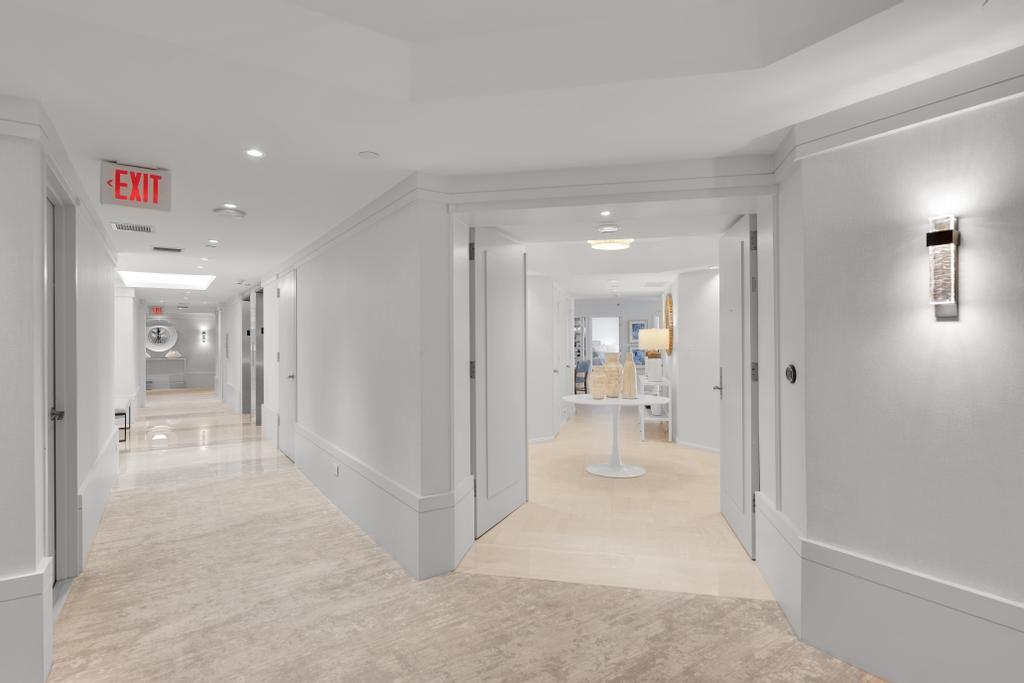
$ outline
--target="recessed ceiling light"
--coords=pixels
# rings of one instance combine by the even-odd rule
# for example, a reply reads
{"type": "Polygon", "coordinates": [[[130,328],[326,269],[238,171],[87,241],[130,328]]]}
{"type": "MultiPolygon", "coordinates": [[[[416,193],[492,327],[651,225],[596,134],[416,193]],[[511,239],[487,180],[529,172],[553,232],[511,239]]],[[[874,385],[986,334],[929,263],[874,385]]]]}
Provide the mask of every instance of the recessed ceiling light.
{"type": "Polygon", "coordinates": [[[219,244],[219,240],[215,239],[211,239],[207,240],[207,245],[217,245],[219,244]]]}
{"type": "Polygon", "coordinates": [[[187,300],[190,298],[187,296],[182,296],[183,300],[187,300]]]}
{"type": "Polygon", "coordinates": [[[634,241],[631,237],[627,239],[614,239],[592,240],[587,241],[591,248],[596,250],[613,251],[628,249],[634,241]]]}
{"type": "Polygon", "coordinates": [[[261,158],[265,156],[264,152],[259,149],[255,148],[250,148],[246,150],[246,154],[251,157],[256,158],[261,158]]]}
{"type": "Polygon", "coordinates": [[[374,160],[379,159],[381,155],[377,152],[370,150],[364,150],[359,152],[357,156],[361,159],[368,160],[374,160]]]}
{"type": "Polygon", "coordinates": [[[223,206],[224,208],[233,209],[237,209],[238,207],[236,204],[232,203],[224,203],[223,206]]]}
{"type": "Polygon", "coordinates": [[[205,266],[201,265],[197,265],[196,268],[199,269],[205,269],[205,266]]]}
{"type": "Polygon", "coordinates": [[[244,210],[237,208],[229,208],[226,206],[213,208],[213,213],[223,216],[239,219],[243,218],[247,215],[244,210]]]}
{"type": "Polygon", "coordinates": [[[612,233],[618,232],[620,230],[620,226],[616,224],[610,223],[605,223],[598,226],[598,232],[607,234],[612,233]]]}
{"type": "Polygon", "coordinates": [[[209,258],[207,257],[200,257],[200,261],[207,262],[209,261],[209,258]]]}
{"type": "Polygon", "coordinates": [[[603,210],[600,212],[600,216],[604,217],[608,217],[612,215],[612,211],[605,209],[607,210],[603,210]]]}
{"type": "Polygon", "coordinates": [[[215,275],[183,274],[124,271],[117,271],[126,287],[133,288],[149,288],[191,290],[206,290],[215,279],[215,275]]]}

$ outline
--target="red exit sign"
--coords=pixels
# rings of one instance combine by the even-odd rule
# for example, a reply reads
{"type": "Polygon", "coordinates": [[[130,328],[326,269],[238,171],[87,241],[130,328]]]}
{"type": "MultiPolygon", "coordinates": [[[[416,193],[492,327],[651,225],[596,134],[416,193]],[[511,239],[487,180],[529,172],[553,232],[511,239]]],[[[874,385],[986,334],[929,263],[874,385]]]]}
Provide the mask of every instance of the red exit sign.
{"type": "Polygon", "coordinates": [[[171,187],[171,173],[165,169],[154,169],[104,161],[101,166],[101,203],[170,211],[171,187]]]}
{"type": "Polygon", "coordinates": [[[151,316],[162,316],[164,313],[164,308],[161,306],[152,306],[150,310],[151,312],[151,316]]]}

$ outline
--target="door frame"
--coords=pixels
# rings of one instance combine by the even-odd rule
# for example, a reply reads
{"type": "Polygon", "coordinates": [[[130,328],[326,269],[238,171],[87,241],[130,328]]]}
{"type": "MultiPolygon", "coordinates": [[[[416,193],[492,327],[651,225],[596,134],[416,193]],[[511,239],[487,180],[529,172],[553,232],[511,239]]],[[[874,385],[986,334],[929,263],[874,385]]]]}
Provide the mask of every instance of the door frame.
{"type": "MultiPolygon", "coordinates": [[[[43,364],[44,381],[54,385],[54,407],[65,412],[64,419],[56,422],[54,465],[54,502],[46,504],[46,530],[50,528],[49,515],[54,514],[54,582],[75,577],[81,572],[82,550],[78,504],[77,409],[77,272],[76,264],[77,242],[77,209],[71,194],[48,162],[45,194],[41,201],[45,212],[47,200],[55,206],[53,235],[44,235],[44,269],[52,248],[55,280],[44,270],[44,345],[46,358],[43,364]],[[46,303],[52,288],[53,298],[53,317],[48,317],[46,303]]],[[[42,417],[45,429],[49,429],[49,405],[45,405],[42,417]]]]}
{"type": "MultiPolygon", "coordinates": [[[[575,191],[566,187],[514,191],[494,190],[470,201],[452,201],[448,203],[449,214],[453,216],[452,229],[457,232],[457,224],[472,224],[472,213],[487,210],[549,208],[586,205],[597,207],[610,203],[633,203],[679,199],[702,199],[742,195],[750,198],[756,205],[756,209],[749,212],[757,217],[759,234],[764,229],[772,247],[768,256],[774,262],[778,251],[774,248],[777,205],[777,187],[774,183],[739,187],[731,186],[699,189],[639,190],[630,182],[602,183],[599,192],[592,186],[575,191]]],[[[758,461],[749,463],[757,482],[755,489],[759,489],[764,476],[774,476],[778,465],[779,406],[778,383],[774,377],[770,382],[760,381],[753,389],[762,403],[767,397],[772,405],[766,410],[759,404],[757,418],[750,414],[748,427],[757,437],[758,461]],[[774,470],[770,473],[760,472],[761,464],[766,463],[774,470]]],[[[779,329],[776,319],[777,268],[772,263],[770,268],[763,268],[757,286],[759,293],[768,289],[772,294],[766,297],[758,296],[756,305],[759,322],[767,322],[767,326],[759,327],[757,338],[760,374],[778,372],[777,360],[779,329]]],[[[457,297],[453,297],[453,314],[463,319],[461,324],[469,327],[469,307],[460,310],[457,297]]],[[[458,386],[463,366],[453,362],[453,386],[458,386]]],[[[455,416],[455,427],[465,423],[472,435],[471,419],[469,415],[463,418],[455,416]]],[[[475,397],[470,397],[470,413],[475,415],[475,397]]]]}

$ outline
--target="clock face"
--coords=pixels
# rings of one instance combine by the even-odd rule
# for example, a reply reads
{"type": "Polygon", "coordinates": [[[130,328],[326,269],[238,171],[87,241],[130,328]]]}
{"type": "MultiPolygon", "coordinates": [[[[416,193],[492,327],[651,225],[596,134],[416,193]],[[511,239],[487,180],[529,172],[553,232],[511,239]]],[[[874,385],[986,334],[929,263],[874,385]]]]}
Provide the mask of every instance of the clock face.
{"type": "Polygon", "coordinates": [[[148,326],[146,333],[146,346],[148,350],[161,353],[170,350],[175,344],[177,340],[177,330],[172,326],[165,323],[158,323],[148,326]]]}

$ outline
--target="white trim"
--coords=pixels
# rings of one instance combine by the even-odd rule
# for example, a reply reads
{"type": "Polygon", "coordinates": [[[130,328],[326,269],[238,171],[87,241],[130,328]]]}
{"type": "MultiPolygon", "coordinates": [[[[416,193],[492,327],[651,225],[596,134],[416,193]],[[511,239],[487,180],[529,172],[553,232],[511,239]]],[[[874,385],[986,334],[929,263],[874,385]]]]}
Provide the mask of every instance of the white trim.
{"type": "Polygon", "coordinates": [[[278,449],[278,427],[279,413],[275,410],[268,407],[265,402],[262,406],[262,431],[263,439],[267,441],[278,449]]]}
{"type": "Polygon", "coordinates": [[[100,453],[96,455],[92,467],[78,489],[78,525],[80,542],[79,569],[83,568],[108,499],[118,474],[119,456],[117,445],[118,441],[118,430],[113,428],[100,453]]]}
{"type": "Polygon", "coordinates": [[[43,558],[35,571],[29,573],[5,577],[0,577],[0,603],[43,594],[49,585],[52,585],[52,558],[48,556],[43,558]]]}
{"type": "Polygon", "coordinates": [[[452,491],[421,497],[296,423],[295,430],[295,462],[306,477],[345,514],[416,578],[426,578],[451,571],[468,549],[468,544],[457,547],[460,536],[458,529],[472,522],[473,478],[465,477],[452,491]]]}
{"type": "Polygon", "coordinates": [[[411,491],[400,483],[379,472],[362,461],[301,425],[295,424],[295,433],[311,442],[337,463],[345,466],[414,511],[421,513],[452,507],[473,489],[473,476],[468,476],[456,484],[452,491],[422,496],[411,491]]]}
{"type": "Polygon", "coordinates": [[[539,444],[553,442],[557,438],[557,434],[554,435],[530,438],[528,441],[529,444],[539,444]]]}
{"type": "Polygon", "coordinates": [[[999,596],[908,569],[848,550],[804,538],[802,542],[802,555],[805,561],[815,563],[949,608],[1017,631],[1024,637],[1024,604],[999,596]]]}
{"type": "Polygon", "coordinates": [[[692,442],[687,442],[676,438],[675,443],[682,446],[689,448],[706,451],[711,453],[720,454],[720,449],[718,448],[692,442]]]}
{"type": "Polygon", "coordinates": [[[1024,603],[935,577],[853,551],[802,537],[792,522],[759,492],[757,498],[758,567],[798,636],[806,642],[872,672],[898,680],[959,681],[1001,681],[1019,678],[1022,662],[1018,653],[1024,650],[1024,603]]]}
{"type": "Polygon", "coordinates": [[[794,125],[774,155],[776,182],[781,182],[795,161],[894,132],[919,124],[1024,94],[1024,47],[1008,51],[886,94],[869,99],[794,125]]]}
{"type": "Polygon", "coordinates": [[[6,681],[45,681],[52,663],[53,605],[53,557],[42,557],[35,572],[12,577],[0,578],[0,626],[4,635],[0,640],[0,676],[6,681]]]}

